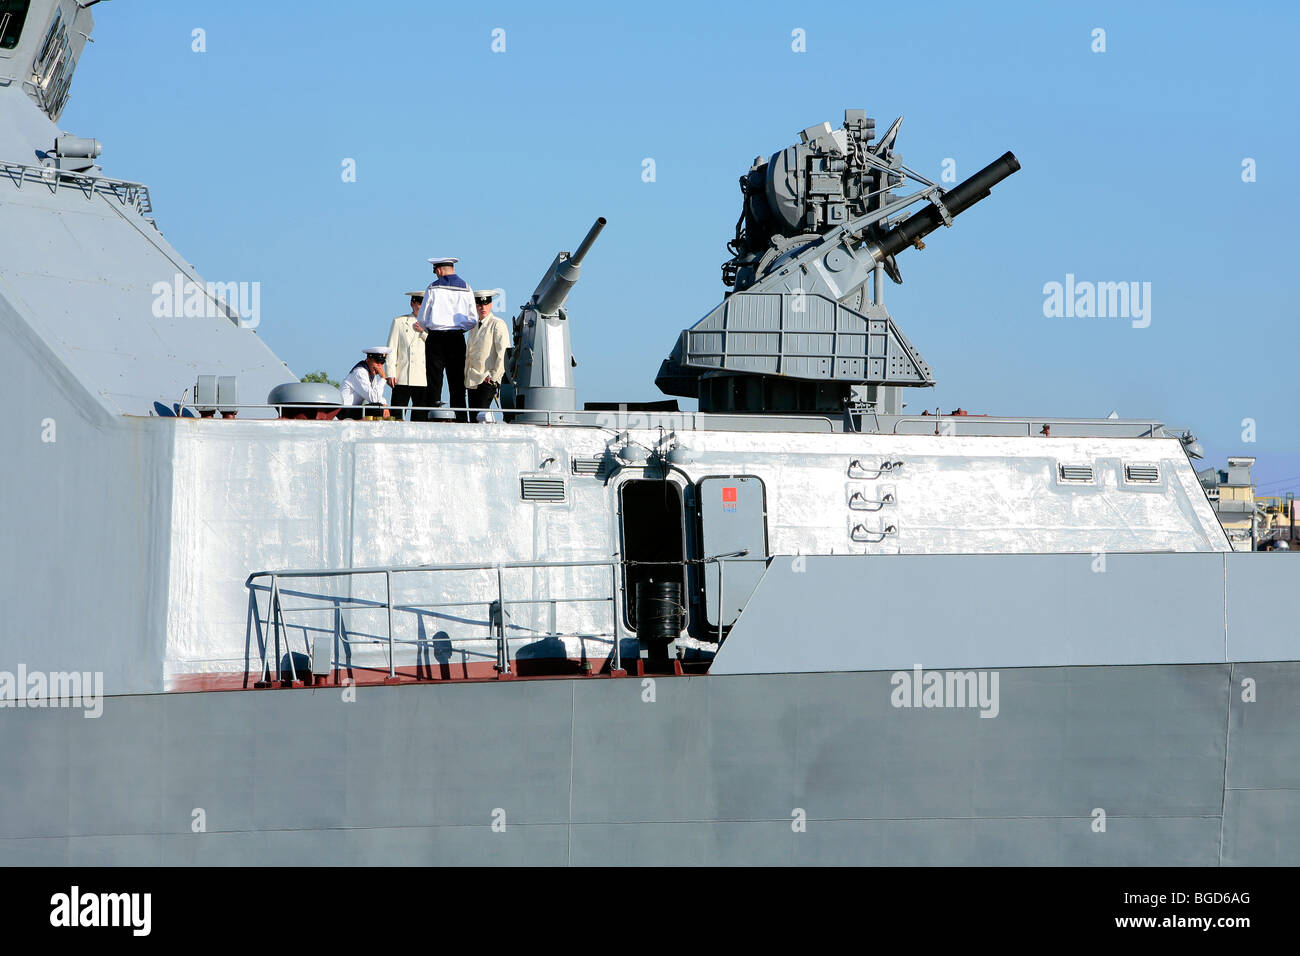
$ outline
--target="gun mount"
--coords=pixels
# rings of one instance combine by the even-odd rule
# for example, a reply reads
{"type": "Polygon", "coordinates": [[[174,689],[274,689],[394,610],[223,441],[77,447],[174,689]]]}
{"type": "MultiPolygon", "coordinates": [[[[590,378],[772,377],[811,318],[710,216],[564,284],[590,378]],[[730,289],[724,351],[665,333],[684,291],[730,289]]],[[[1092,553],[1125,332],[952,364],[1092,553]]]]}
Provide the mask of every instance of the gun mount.
{"type": "MultiPolygon", "coordinates": [[[[576,363],[573,359],[568,319],[564,306],[572,289],[580,277],[581,264],[607,221],[601,216],[595,222],[574,253],[559,252],[529,300],[514,321],[513,344],[506,362],[506,382],[502,387],[501,404],[503,409],[571,410],[575,408],[576,395],[572,370],[576,363]]],[[[516,415],[515,420],[527,421],[530,416],[516,415]]]]}
{"type": "Polygon", "coordinates": [[[931,369],[895,324],[883,303],[883,275],[902,282],[895,255],[910,246],[924,249],[923,238],[989,195],[991,188],[1021,168],[1010,151],[947,192],[907,167],[895,149],[901,116],[874,146],[875,122],[861,110],[846,110],[843,128],[833,131],[828,123],[802,131],[800,143],[754,163],[740,182],[744,202],[734,238],[727,246],[733,256],[722,265],[723,283],[734,287],[720,304],[681,336],[655,380],[665,394],[698,398],[701,411],[839,412],[853,401],[891,413],[901,412],[900,387],[934,385],[931,369]],[[922,188],[899,197],[894,190],[911,178],[922,188]],[[926,207],[907,216],[908,206],[925,201],[926,207]]]}

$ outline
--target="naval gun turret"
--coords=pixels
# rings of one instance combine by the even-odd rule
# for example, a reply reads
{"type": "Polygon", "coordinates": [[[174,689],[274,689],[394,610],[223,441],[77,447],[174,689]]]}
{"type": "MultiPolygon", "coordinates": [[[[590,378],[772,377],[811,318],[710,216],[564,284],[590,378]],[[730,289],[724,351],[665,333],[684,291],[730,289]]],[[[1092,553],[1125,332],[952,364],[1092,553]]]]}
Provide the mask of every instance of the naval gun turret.
{"type": "MultiPolygon", "coordinates": [[[[514,324],[512,349],[507,359],[506,370],[507,381],[502,387],[501,404],[503,409],[527,409],[557,411],[573,411],[576,401],[569,324],[564,306],[570,293],[580,276],[581,264],[606,222],[603,216],[595,222],[574,253],[559,252],[528,302],[524,304],[514,324]]],[[[515,421],[546,421],[546,416],[515,415],[515,421]]]]}
{"type": "Polygon", "coordinates": [[[735,237],[727,246],[732,255],[722,266],[724,284],[733,287],[721,304],[684,332],[661,367],[655,383],[667,394],[699,399],[701,411],[841,412],[851,403],[893,415],[901,411],[900,387],[934,385],[930,368],[887,313],[883,299],[883,276],[902,282],[895,255],[910,246],[924,249],[923,238],[990,194],[990,189],[1021,167],[1010,151],[948,191],[906,167],[895,148],[902,117],[874,145],[875,123],[863,110],[845,110],[844,126],[833,131],[828,122],[802,131],[800,143],[754,163],[740,180],[743,202],[735,237]],[[898,197],[895,190],[911,179],[922,188],[898,197]],[[908,215],[908,208],[920,201],[928,205],[908,215]]]}

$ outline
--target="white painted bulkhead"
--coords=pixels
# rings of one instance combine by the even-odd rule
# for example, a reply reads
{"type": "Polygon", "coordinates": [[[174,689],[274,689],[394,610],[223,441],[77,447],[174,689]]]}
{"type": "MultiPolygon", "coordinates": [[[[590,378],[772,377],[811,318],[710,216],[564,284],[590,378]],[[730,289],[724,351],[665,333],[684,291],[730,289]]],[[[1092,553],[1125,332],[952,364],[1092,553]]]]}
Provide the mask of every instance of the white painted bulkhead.
{"type": "MultiPolygon", "coordinates": [[[[181,675],[243,671],[249,658],[247,576],[254,571],[443,564],[618,560],[621,554],[617,488],[626,478],[659,477],[659,468],[622,466],[606,477],[573,474],[571,463],[619,446],[619,433],[611,429],[567,426],[177,420],[170,423],[175,439],[166,665],[169,686],[181,675]],[[567,491],[563,503],[521,500],[520,478],[539,475],[563,478],[567,491]]],[[[1228,546],[1179,443],[1174,439],[993,437],[686,431],[677,435],[695,459],[671,474],[676,481],[714,475],[756,475],[765,484],[769,554],[882,554],[1224,551],[1228,546]],[[1060,463],[1092,463],[1094,481],[1077,485],[1058,480],[1060,463]],[[1124,465],[1135,462],[1158,465],[1158,480],[1140,484],[1126,481],[1124,465]],[[895,529],[877,542],[855,542],[851,533],[862,526],[895,529]],[[849,507],[855,491],[863,502],[893,501],[871,512],[849,507]],[[879,478],[864,478],[885,461],[900,462],[879,478]]],[[[394,604],[409,605],[472,599],[474,608],[394,615],[397,639],[445,636],[452,663],[492,658],[485,601],[495,594],[495,571],[402,575],[394,579],[394,604]]],[[[594,568],[506,571],[506,599],[609,595],[610,571],[594,568]]],[[[570,635],[610,632],[608,603],[559,604],[555,630],[570,635]]],[[[384,578],[300,581],[300,591],[384,602],[384,578]]],[[[511,608],[512,651],[551,630],[545,605],[511,608]]],[[[345,612],[347,630],[383,638],[387,627],[381,610],[345,612]]],[[[603,661],[611,644],[568,638],[565,651],[603,661]]],[[[289,627],[290,648],[306,653],[312,633],[289,627]]],[[[629,433],[638,442],[651,447],[665,438],[658,430],[629,433]]],[[[376,664],[387,651],[378,646],[354,660],[376,664]]],[[[415,648],[398,649],[399,664],[418,661],[415,648]]],[[[333,611],[324,611],[311,626],[328,628],[333,611]]]]}

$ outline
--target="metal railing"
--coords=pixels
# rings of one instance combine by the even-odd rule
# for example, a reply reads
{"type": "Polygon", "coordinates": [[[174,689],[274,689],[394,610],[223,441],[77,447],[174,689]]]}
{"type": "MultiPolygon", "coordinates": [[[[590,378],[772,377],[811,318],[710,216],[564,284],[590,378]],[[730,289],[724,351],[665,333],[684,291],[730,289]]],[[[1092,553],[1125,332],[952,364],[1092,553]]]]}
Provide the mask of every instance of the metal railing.
{"type": "MultiPolygon", "coordinates": [[[[710,413],[694,412],[627,412],[574,409],[550,410],[546,409],[476,408],[465,406],[384,406],[390,410],[390,419],[375,418],[366,420],[401,421],[407,424],[453,424],[451,417],[418,422],[402,418],[401,412],[467,413],[472,425],[477,412],[490,412],[498,423],[549,425],[561,424],[573,427],[598,428],[615,431],[653,430],[671,423],[674,428],[696,431],[713,430],[727,422],[740,420],[749,425],[762,422],[796,422],[800,424],[816,423],[819,432],[836,433],[835,423],[825,416],[710,413]]],[[[211,405],[185,401],[175,403],[197,416],[208,409],[261,410],[275,413],[268,416],[251,416],[235,420],[256,421],[280,420],[293,421],[315,419],[278,419],[280,408],[332,410],[336,408],[362,409],[366,406],[313,406],[307,403],[242,403],[211,405]]],[[[331,421],[349,421],[336,416],[331,421]]]]}
{"type": "MultiPolygon", "coordinates": [[[[515,409],[493,406],[487,409],[464,406],[407,406],[388,406],[391,422],[451,424],[450,417],[417,422],[403,418],[405,412],[466,413],[473,424],[476,413],[489,412],[499,422],[596,428],[619,431],[652,430],[663,426],[688,431],[727,430],[727,422],[743,422],[749,431],[758,424],[795,423],[805,426],[815,424],[817,431],[837,432],[836,423],[822,415],[797,415],[648,411],[515,409]]],[[[959,416],[891,416],[851,410],[847,434],[926,435],[1005,437],[1032,437],[1041,435],[1043,426],[1059,431],[1050,437],[1096,437],[1167,438],[1164,423],[1150,420],[998,417],[981,415],[959,416]],[[869,431],[862,426],[867,420],[875,420],[875,428],[869,431]],[[922,429],[902,427],[921,425],[922,429]]],[[[245,403],[219,406],[224,409],[269,411],[275,414],[250,420],[276,419],[281,408],[311,408],[315,406],[285,402],[281,404],[245,403]]],[[[180,402],[180,407],[196,414],[207,407],[191,402],[180,402]]],[[[320,410],[329,411],[337,406],[319,406],[320,410]]],[[[796,431],[814,431],[805,427],[796,431]]]]}
{"type": "MultiPolygon", "coordinates": [[[[330,673],[342,666],[368,669],[351,662],[352,645],[380,645],[386,647],[388,679],[397,679],[397,645],[430,648],[489,641],[495,643],[494,667],[502,676],[511,676],[511,641],[568,637],[611,644],[608,660],[613,671],[622,671],[620,613],[623,594],[619,579],[623,569],[640,564],[718,566],[716,624],[719,642],[744,611],[743,605],[731,622],[725,620],[726,569],[729,563],[771,563],[772,555],[752,555],[747,550],[673,562],[643,562],[614,559],[595,561],[472,563],[322,570],[257,571],[249,575],[249,648],[255,631],[260,662],[258,684],[284,679],[286,669],[293,684],[300,680],[290,635],[291,629],[302,629],[304,653],[314,673],[323,672],[308,633],[330,636],[330,673]],[[467,572],[493,572],[494,583],[488,594],[466,599],[394,603],[393,575],[467,572]],[[507,571],[541,571],[580,568],[607,569],[608,593],[510,598],[506,585],[507,571]],[[449,609],[485,608],[484,622],[489,633],[460,637],[398,638],[394,628],[394,613],[450,618],[449,609]],[[384,600],[307,591],[283,586],[288,581],[384,576],[384,600]],[[611,630],[592,633],[561,633],[556,625],[559,604],[608,604],[611,630]],[[380,634],[351,631],[343,625],[343,613],[349,610],[384,612],[385,627],[380,634]],[[510,620],[509,607],[548,605],[548,627],[538,631],[510,620]],[[285,619],[327,611],[332,620],[330,628],[285,619]],[[285,597],[317,602],[286,608],[285,597]],[[346,662],[339,660],[335,651],[340,643],[348,653],[346,662]],[[259,592],[267,597],[265,615],[258,601],[259,592]]],[[[464,655],[475,652],[462,646],[464,655]]]]}
{"type": "Polygon", "coordinates": [[[19,189],[29,182],[45,185],[54,193],[61,187],[75,189],[89,200],[96,194],[110,196],[123,205],[134,208],[141,216],[148,216],[153,210],[148,187],[143,184],[43,166],[33,166],[0,160],[0,175],[9,180],[19,189]]]}
{"type": "Polygon", "coordinates": [[[717,625],[719,644],[723,639],[726,629],[737,622],[744,608],[737,612],[736,618],[729,625],[725,622],[724,617],[726,606],[724,602],[725,592],[725,575],[726,565],[731,562],[742,563],[762,562],[766,565],[771,563],[772,556],[766,555],[750,555],[748,549],[718,555],[703,559],[703,564],[716,563],[718,567],[717,625]]]}
{"type": "Polygon", "coordinates": [[[314,672],[322,670],[307,634],[331,635],[330,672],[343,663],[336,652],[340,643],[348,653],[346,666],[353,667],[351,656],[352,645],[386,645],[388,678],[397,679],[396,649],[399,644],[431,650],[440,645],[495,642],[495,667],[501,675],[511,675],[510,641],[566,637],[612,644],[609,660],[614,671],[622,669],[618,615],[618,560],[594,561],[465,563],[340,569],[261,571],[250,574],[245,584],[249,591],[249,648],[255,631],[260,659],[259,684],[282,679],[286,669],[292,682],[300,680],[289,631],[302,628],[304,653],[314,672]],[[542,571],[580,568],[607,569],[609,594],[558,595],[511,597],[506,584],[507,571],[542,571]],[[462,599],[395,603],[393,580],[398,575],[469,573],[494,572],[495,583],[485,595],[467,596],[462,599]],[[401,638],[395,634],[394,614],[411,614],[418,620],[424,616],[476,625],[481,622],[449,614],[450,609],[470,610],[482,607],[488,633],[453,638],[449,636],[401,638]],[[556,626],[558,605],[608,603],[610,610],[610,631],[561,633],[556,626]],[[284,587],[286,581],[380,577],[384,580],[383,600],[284,587]],[[384,612],[386,625],[382,633],[350,632],[343,624],[344,611],[384,612]],[[510,621],[509,608],[549,604],[548,627],[541,631],[510,621]],[[298,616],[319,615],[323,612],[332,617],[331,627],[294,621],[298,616]],[[264,593],[268,604],[264,615],[257,596],[264,593]],[[286,596],[302,601],[296,606],[286,606],[286,596]],[[282,666],[287,654],[288,668],[282,666]]]}
{"type": "MultiPolygon", "coordinates": [[[[761,563],[766,566],[773,560],[773,556],[766,554],[751,555],[748,548],[736,551],[700,558],[687,558],[676,561],[648,561],[626,560],[618,563],[624,568],[646,566],[658,568],[679,567],[683,570],[682,579],[686,580],[685,570],[691,566],[698,566],[702,570],[710,564],[716,564],[718,568],[718,583],[716,607],[718,624],[712,625],[706,620],[700,623],[699,633],[707,633],[712,627],[716,627],[720,642],[725,630],[739,619],[739,611],[731,623],[724,623],[723,616],[725,609],[725,572],[728,563],[761,563]]],[[[701,579],[702,599],[707,600],[707,582],[701,579]]]]}
{"type": "MultiPolygon", "coordinates": [[[[901,416],[893,422],[892,434],[898,435],[900,425],[922,424],[926,426],[926,431],[903,431],[904,435],[940,434],[953,435],[988,435],[986,428],[1002,428],[996,436],[1020,437],[1021,429],[1026,437],[1041,435],[1043,427],[1058,427],[1064,430],[1087,429],[1090,433],[1103,432],[1123,432],[1122,437],[1153,438],[1168,437],[1156,434],[1164,427],[1162,422],[1142,420],[1063,418],[1029,418],[970,415],[918,416],[901,416]],[[943,428],[947,423],[952,423],[951,432],[943,428]]],[[[1067,430],[1057,437],[1094,437],[1076,435],[1067,430]]]]}
{"type": "MultiPolygon", "coordinates": [[[[337,415],[327,421],[343,422],[360,420],[402,422],[406,424],[456,424],[452,417],[438,418],[424,421],[406,420],[401,413],[414,411],[442,413],[466,412],[473,424],[475,413],[490,412],[499,424],[505,416],[545,416],[545,420],[520,422],[524,424],[549,424],[583,425],[587,427],[600,427],[571,418],[577,415],[593,415],[598,413],[567,410],[526,409],[475,408],[464,406],[383,406],[391,411],[388,419],[376,416],[359,419],[344,418],[337,415]]],[[[326,405],[314,406],[308,403],[283,402],[278,404],[258,403],[235,403],[211,405],[187,401],[174,403],[193,414],[184,417],[201,417],[200,413],[208,410],[227,411],[259,410],[273,412],[268,416],[249,416],[245,418],[234,416],[234,420],[251,421],[298,421],[315,419],[279,418],[280,409],[318,410],[328,412],[338,409],[359,410],[364,414],[366,406],[340,406],[326,405]]]]}

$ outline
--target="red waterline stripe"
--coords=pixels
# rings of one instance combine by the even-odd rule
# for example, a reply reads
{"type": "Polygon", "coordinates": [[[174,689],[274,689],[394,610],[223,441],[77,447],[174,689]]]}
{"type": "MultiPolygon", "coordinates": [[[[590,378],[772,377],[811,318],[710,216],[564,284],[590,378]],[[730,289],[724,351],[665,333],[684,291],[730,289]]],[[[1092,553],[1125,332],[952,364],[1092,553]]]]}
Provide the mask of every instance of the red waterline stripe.
{"type": "MultiPolygon", "coordinates": [[[[452,664],[423,664],[396,668],[397,677],[390,681],[387,669],[355,668],[338,668],[329,676],[310,681],[312,675],[299,672],[299,683],[292,686],[342,687],[346,679],[356,686],[394,684],[479,682],[501,680],[492,662],[481,661],[452,664]]],[[[591,673],[582,672],[580,661],[559,659],[511,661],[512,673],[503,679],[522,680],[607,678],[624,674],[612,674],[607,661],[593,662],[591,673]]],[[[242,672],[204,672],[173,676],[168,683],[168,692],[184,693],[255,689],[259,674],[246,675],[242,672]]],[[[706,667],[697,666],[686,668],[686,673],[706,673],[706,667]]],[[[625,673],[635,675],[637,661],[627,661],[628,669],[625,673]]],[[[658,673],[654,676],[672,676],[671,672],[658,673]]],[[[272,687],[287,686],[277,682],[272,682],[272,687]]]]}

